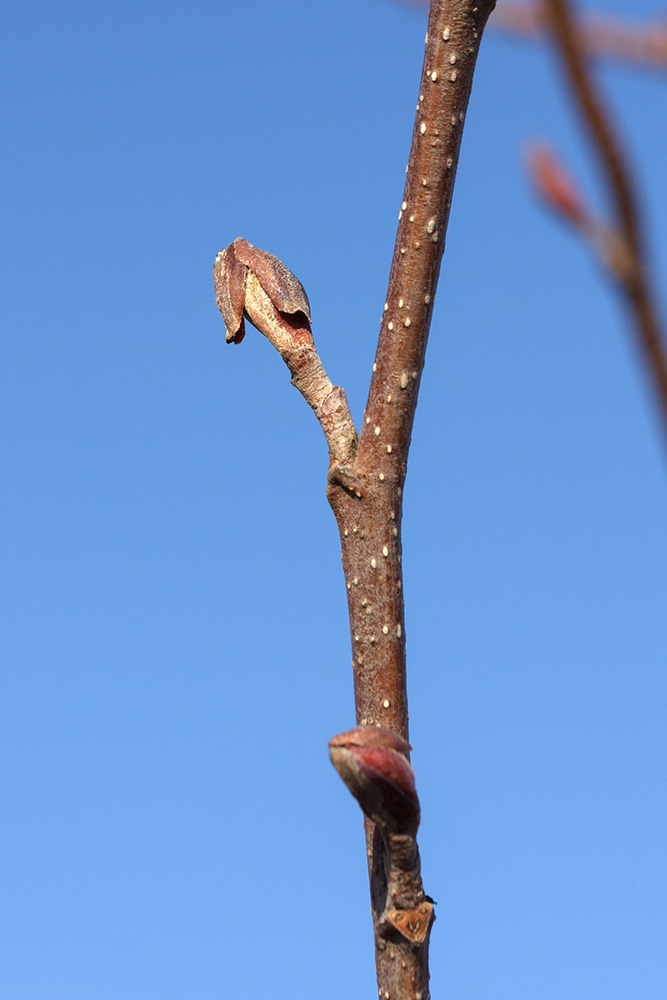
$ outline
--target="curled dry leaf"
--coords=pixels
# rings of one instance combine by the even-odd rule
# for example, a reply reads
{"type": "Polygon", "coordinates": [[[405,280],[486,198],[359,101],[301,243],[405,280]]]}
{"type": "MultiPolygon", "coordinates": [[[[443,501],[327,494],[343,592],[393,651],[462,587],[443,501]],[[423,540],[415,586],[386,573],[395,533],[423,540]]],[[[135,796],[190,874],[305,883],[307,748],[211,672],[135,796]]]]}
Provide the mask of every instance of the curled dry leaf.
{"type": "Polygon", "coordinates": [[[311,318],[309,300],[301,283],[279,258],[255,247],[243,238],[237,238],[231,245],[238,261],[252,271],[277,309],[282,312],[291,313],[302,312],[310,322],[311,318]]]}
{"type": "Polygon", "coordinates": [[[420,807],[415,785],[414,773],[405,757],[411,746],[395,733],[378,727],[362,726],[336,736],[329,743],[330,759],[348,788],[357,799],[366,816],[380,826],[384,832],[415,835],[420,822],[420,807]]]}
{"type": "Polygon", "coordinates": [[[214,265],[213,274],[217,305],[222,315],[226,330],[226,342],[231,343],[241,343],[245,335],[244,315],[246,268],[234,253],[234,243],[220,251],[216,257],[214,265]]]}
{"type": "Polygon", "coordinates": [[[226,339],[228,343],[241,343],[245,334],[244,317],[248,318],[263,333],[273,339],[268,331],[281,326],[288,332],[287,346],[289,346],[289,331],[302,332],[298,339],[300,346],[304,339],[303,331],[307,329],[309,340],[310,318],[310,305],[305,290],[294,274],[276,256],[255,247],[243,238],[237,238],[216,256],[213,272],[216,300],[226,326],[226,339]]]}

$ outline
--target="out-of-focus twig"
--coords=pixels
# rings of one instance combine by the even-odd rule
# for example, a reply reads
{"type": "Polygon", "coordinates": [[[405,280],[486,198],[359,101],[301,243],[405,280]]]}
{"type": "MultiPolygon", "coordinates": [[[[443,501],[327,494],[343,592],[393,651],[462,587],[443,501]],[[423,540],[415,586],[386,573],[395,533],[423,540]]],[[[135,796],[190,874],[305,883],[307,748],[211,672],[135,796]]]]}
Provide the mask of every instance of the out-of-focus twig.
{"type": "Polygon", "coordinates": [[[585,47],[570,0],[543,0],[543,17],[551,27],[566,79],[588,134],[606,184],[615,215],[611,228],[597,225],[589,233],[609,272],[626,299],[636,331],[638,344],[646,362],[660,408],[664,431],[667,438],[667,359],[657,309],[649,279],[646,252],[638,203],[626,154],[591,73],[585,47]]]}
{"type": "MultiPolygon", "coordinates": [[[[600,56],[658,71],[667,71],[667,17],[646,23],[623,20],[605,15],[584,15],[581,22],[582,43],[590,55],[600,56]]],[[[529,3],[524,0],[503,0],[497,4],[488,28],[532,40],[545,38],[549,30],[544,17],[543,9],[540,3],[529,3]]],[[[427,0],[405,0],[415,6],[427,6],[427,0]]]]}
{"type": "MultiPolygon", "coordinates": [[[[600,15],[590,15],[582,18],[580,28],[582,45],[590,55],[598,55],[665,71],[667,67],[667,18],[650,23],[638,23],[600,15]]],[[[543,37],[550,31],[541,5],[505,0],[497,5],[489,25],[494,29],[529,38],[543,37]]]]}

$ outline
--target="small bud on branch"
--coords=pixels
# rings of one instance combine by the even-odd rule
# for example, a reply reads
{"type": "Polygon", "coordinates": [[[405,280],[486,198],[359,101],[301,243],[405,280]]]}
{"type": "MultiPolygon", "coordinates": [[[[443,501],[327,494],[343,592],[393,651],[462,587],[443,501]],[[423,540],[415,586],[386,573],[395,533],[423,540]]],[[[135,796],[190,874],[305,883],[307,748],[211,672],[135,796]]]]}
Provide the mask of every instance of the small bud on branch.
{"type": "Polygon", "coordinates": [[[414,773],[406,758],[410,745],[395,733],[378,727],[361,726],[334,737],[329,743],[330,759],[348,788],[357,799],[365,815],[380,826],[383,832],[416,835],[420,819],[420,806],[415,786],[414,773]]]}
{"type": "Polygon", "coordinates": [[[530,178],[537,192],[548,206],[577,226],[583,225],[587,216],[581,194],[575,182],[553,149],[543,143],[536,143],[526,151],[526,160],[530,178]]]}

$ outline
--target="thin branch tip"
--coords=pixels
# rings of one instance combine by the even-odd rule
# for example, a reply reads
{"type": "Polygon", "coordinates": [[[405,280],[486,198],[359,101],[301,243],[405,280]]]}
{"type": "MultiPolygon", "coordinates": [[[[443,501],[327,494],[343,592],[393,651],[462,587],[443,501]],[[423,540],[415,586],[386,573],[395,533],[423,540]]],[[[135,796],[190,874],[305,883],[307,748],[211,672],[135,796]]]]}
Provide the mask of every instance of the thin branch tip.
{"type": "Polygon", "coordinates": [[[239,237],[216,255],[213,271],[216,300],[224,321],[227,343],[241,343],[245,335],[245,319],[249,320],[272,344],[281,355],[291,372],[293,385],[300,391],[317,416],[328,443],[332,461],[347,460],[356,448],[357,435],[344,390],[332,384],[317,353],[312,335],[310,303],[302,284],[279,258],[254,246],[243,238],[239,237]]]}

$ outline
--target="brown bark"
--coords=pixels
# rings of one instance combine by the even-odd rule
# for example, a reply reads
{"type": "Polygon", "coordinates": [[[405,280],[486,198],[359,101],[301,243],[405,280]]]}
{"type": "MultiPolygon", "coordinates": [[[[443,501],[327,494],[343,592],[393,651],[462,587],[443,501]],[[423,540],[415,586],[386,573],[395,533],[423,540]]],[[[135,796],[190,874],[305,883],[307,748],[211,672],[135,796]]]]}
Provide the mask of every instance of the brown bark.
{"type": "Polygon", "coordinates": [[[280,260],[239,238],[218,254],[214,268],[216,296],[225,322],[228,342],[241,343],[246,317],[273,343],[291,370],[292,380],[319,418],[329,446],[328,498],[339,526],[350,621],[357,725],[373,729],[351,731],[332,741],[336,763],[376,822],[365,820],[379,995],[386,1000],[428,1000],[428,945],[434,916],[432,900],[424,894],[417,843],[418,805],[404,827],[397,817],[411,800],[407,759],[408,714],[401,553],[402,494],[413,422],[447,226],[463,128],[481,36],[495,0],[432,0],[415,123],[388,289],[367,404],[358,438],[342,387],[332,385],[316,353],[310,328],[310,307],[303,287],[280,260]],[[391,754],[405,755],[402,766],[391,754]]]}
{"type": "MultiPolygon", "coordinates": [[[[463,128],[481,35],[494,3],[477,0],[435,0],[431,3],[425,54],[408,168],[388,289],[369,394],[356,452],[348,462],[332,466],[328,496],[339,526],[350,619],[357,725],[381,725],[408,739],[405,636],[401,558],[402,495],[411,434],[442,255],[463,128]]],[[[382,837],[371,821],[365,821],[376,947],[376,963],[380,996],[397,1000],[425,1000],[428,996],[428,932],[419,946],[393,929],[387,931],[380,922],[387,905],[387,882],[395,876],[382,837]]]]}

